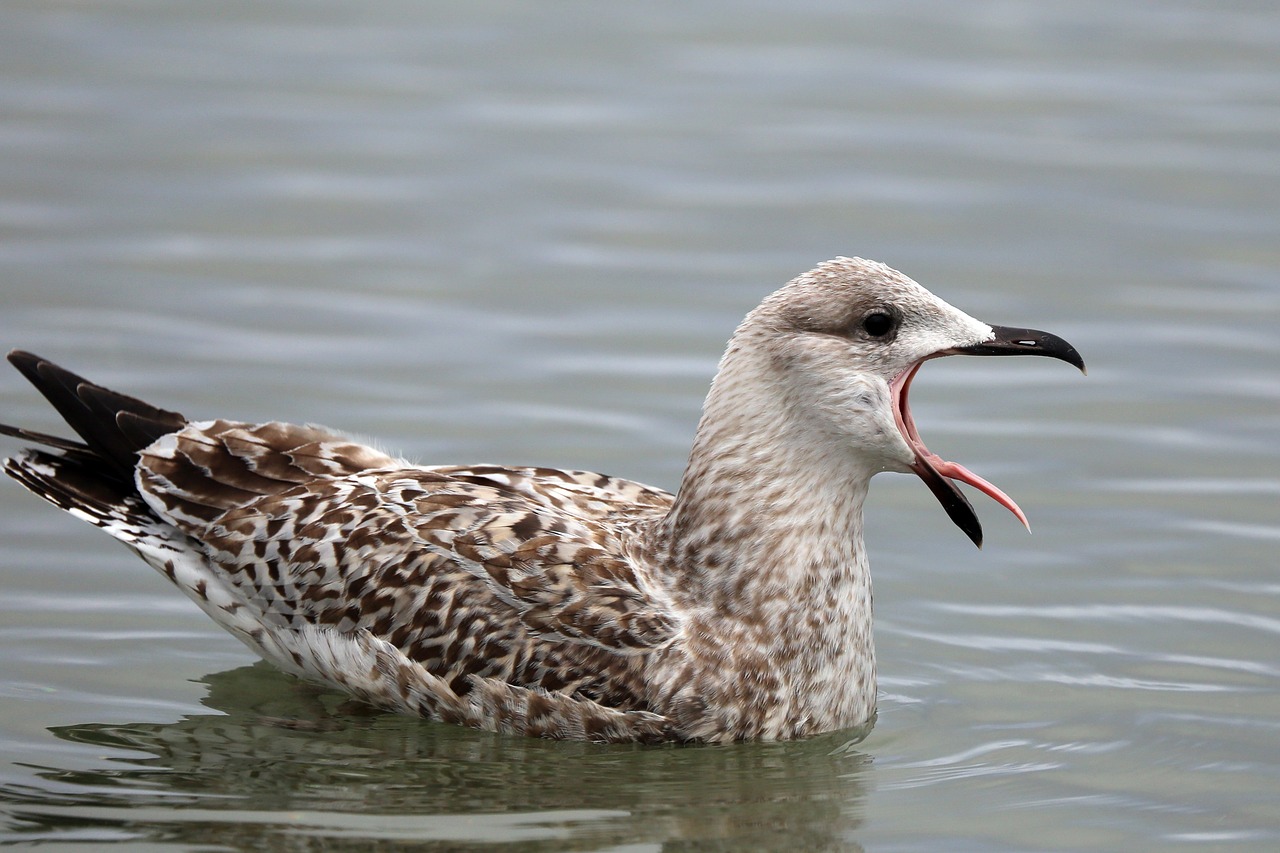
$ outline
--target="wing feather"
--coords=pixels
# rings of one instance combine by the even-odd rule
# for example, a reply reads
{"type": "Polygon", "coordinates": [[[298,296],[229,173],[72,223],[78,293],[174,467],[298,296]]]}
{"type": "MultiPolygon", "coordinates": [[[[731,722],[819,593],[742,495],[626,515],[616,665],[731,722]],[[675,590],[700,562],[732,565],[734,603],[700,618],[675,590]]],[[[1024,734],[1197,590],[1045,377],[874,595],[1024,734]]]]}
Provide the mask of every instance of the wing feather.
{"type": "MultiPolygon", "coordinates": [[[[538,472],[528,469],[408,467],[388,456],[313,427],[215,422],[192,424],[144,451],[139,469],[139,486],[151,507],[198,542],[239,591],[277,625],[329,625],[343,632],[366,630],[417,658],[458,674],[501,675],[469,660],[478,656],[514,669],[538,663],[540,644],[576,644],[624,655],[654,649],[671,639],[679,625],[660,592],[647,587],[623,553],[617,531],[604,517],[622,501],[610,502],[606,478],[574,472],[538,472]]],[[[629,483],[627,501],[642,489],[655,508],[665,505],[665,494],[629,483]]]]}

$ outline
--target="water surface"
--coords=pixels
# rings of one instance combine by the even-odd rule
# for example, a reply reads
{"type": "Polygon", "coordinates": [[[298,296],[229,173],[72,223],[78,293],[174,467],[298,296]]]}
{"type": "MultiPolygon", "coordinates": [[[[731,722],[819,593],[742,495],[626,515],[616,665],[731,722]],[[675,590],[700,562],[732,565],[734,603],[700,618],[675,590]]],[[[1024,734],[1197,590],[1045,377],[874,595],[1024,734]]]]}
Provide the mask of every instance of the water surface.
{"type": "MultiPolygon", "coordinates": [[[[0,483],[0,839],[7,843],[159,849],[914,850],[1274,849],[1280,842],[1280,519],[1280,10],[1255,2],[974,2],[545,4],[14,2],[0,10],[0,344],[36,350],[106,383],[190,415],[314,421],[357,432],[423,461],[536,463],[595,469],[675,488],[715,359],[735,324],[763,295],[817,261],[843,253],[883,259],[988,322],[1049,328],[1076,343],[1091,367],[1086,380],[1056,362],[931,362],[914,389],[915,414],[932,448],[999,482],[1030,512],[1032,537],[992,503],[978,500],[988,544],[976,552],[914,478],[878,478],[869,511],[882,691],[878,727],[859,745],[837,734],[795,744],[651,749],[531,742],[368,712],[268,669],[122,548],[8,485],[0,483]]],[[[40,399],[11,371],[0,375],[2,419],[51,431],[59,426],[40,399]]]]}

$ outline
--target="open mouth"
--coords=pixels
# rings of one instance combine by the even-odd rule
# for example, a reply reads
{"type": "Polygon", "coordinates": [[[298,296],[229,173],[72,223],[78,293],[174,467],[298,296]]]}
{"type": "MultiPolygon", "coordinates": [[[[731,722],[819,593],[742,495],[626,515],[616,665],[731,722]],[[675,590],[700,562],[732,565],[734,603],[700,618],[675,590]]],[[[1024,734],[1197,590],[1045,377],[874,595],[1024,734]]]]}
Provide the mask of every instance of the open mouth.
{"type": "Polygon", "coordinates": [[[914,454],[915,460],[911,467],[929,487],[954,522],[980,547],[982,543],[981,525],[971,504],[955,483],[962,482],[980,490],[1013,513],[1030,530],[1026,515],[1010,497],[997,487],[959,464],[945,460],[928,450],[920,436],[909,407],[910,384],[925,361],[935,357],[956,354],[979,355],[1040,355],[1064,360],[1084,372],[1084,363],[1075,348],[1057,336],[1036,330],[994,326],[992,338],[980,344],[944,350],[921,359],[899,374],[890,384],[892,403],[897,427],[914,454]]]}
{"type": "Polygon", "coordinates": [[[1012,512],[1029,531],[1029,522],[1024,512],[1007,494],[993,484],[959,464],[945,460],[929,450],[920,437],[909,406],[910,384],[927,358],[911,366],[892,381],[890,388],[895,420],[902,435],[915,455],[913,469],[933,492],[954,522],[981,548],[981,526],[969,501],[952,481],[963,482],[978,489],[1012,512]]]}

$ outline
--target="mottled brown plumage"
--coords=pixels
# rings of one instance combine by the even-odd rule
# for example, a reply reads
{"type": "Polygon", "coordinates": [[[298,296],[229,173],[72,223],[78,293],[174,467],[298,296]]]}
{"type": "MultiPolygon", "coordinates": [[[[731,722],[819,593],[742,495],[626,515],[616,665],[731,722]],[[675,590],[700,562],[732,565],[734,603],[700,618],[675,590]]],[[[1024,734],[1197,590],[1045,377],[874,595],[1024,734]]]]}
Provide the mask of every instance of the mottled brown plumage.
{"type": "MultiPolygon", "coordinates": [[[[936,355],[1015,345],[889,268],[859,259],[836,259],[795,280],[765,301],[738,329],[719,368],[678,497],[641,484],[589,472],[491,466],[416,466],[315,426],[193,421],[91,383],[38,357],[15,351],[9,359],[45,394],[83,441],[73,441],[6,426],[1,431],[50,447],[7,460],[6,471],[34,493],[124,541],[234,635],[285,671],[332,684],[378,706],[491,730],[559,738],[654,742],[792,738],[838,728],[870,727],[876,705],[870,581],[862,541],[862,505],[870,477],[882,469],[919,472],[971,536],[977,520],[948,478],[994,487],[923,450],[906,406],[906,387],[920,362],[936,355]]],[[[1079,363],[1073,349],[1049,335],[1037,352],[1079,363]]]]}

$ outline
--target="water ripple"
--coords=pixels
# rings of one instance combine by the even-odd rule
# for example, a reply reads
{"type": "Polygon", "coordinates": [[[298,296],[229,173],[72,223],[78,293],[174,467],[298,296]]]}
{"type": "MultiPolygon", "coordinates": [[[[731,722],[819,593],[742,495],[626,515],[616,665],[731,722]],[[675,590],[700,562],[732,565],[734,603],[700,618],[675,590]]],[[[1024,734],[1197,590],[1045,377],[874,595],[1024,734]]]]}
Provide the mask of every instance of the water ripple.
{"type": "Polygon", "coordinates": [[[962,751],[919,761],[898,762],[894,766],[894,778],[883,783],[880,788],[885,791],[917,788],[950,782],[988,777],[1019,776],[1029,773],[1052,770],[1062,766],[1061,762],[1019,760],[1009,761],[992,760],[990,756],[1005,752],[1022,752],[1036,745],[1026,740],[1003,740],[981,744],[962,751]]]}
{"type": "Polygon", "coordinates": [[[1221,608],[1181,605],[1110,604],[1091,603],[1068,605],[1002,605],[947,602],[931,602],[929,606],[940,611],[978,616],[1047,619],[1081,621],[1162,621],[1215,624],[1246,628],[1273,634],[1280,634],[1280,619],[1221,608]]]}

